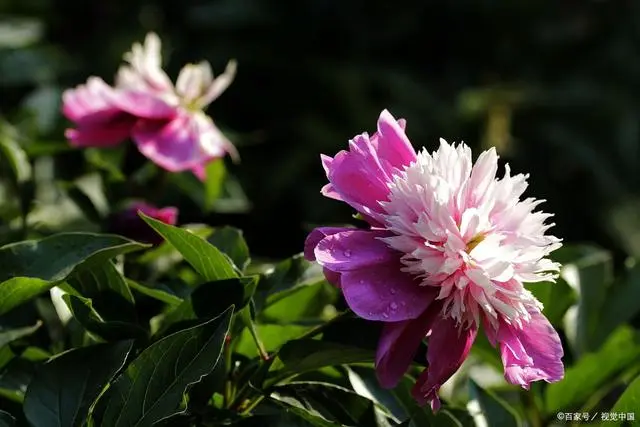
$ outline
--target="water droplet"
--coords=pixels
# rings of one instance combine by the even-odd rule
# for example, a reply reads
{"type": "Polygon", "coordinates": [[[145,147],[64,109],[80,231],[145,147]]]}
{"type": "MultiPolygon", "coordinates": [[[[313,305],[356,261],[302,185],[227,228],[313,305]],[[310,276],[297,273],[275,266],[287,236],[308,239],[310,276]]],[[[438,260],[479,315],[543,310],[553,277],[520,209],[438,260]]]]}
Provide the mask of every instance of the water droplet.
{"type": "Polygon", "coordinates": [[[347,249],[343,252],[344,256],[348,258],[351,257],[352,253],[352,251],[347,249]]]}
{"type": "Polygon", "coordinates": [[[393,310],[397,310],[398,306],[398,304],[394,302],[393,301],[390,305],[391,309],[393,310]]]}
{"type": "Polygon", "coordinates": [[[388,318],[389,316],[389,314],[385,312],[384,311],[383,316],[384,318],[388,318]]]}
{"type": "Polygon", "coordinates": [[[393,296],[394,295],[397,293],[397,290],[394,288],[390,288],[390,292],[393,296]]]}

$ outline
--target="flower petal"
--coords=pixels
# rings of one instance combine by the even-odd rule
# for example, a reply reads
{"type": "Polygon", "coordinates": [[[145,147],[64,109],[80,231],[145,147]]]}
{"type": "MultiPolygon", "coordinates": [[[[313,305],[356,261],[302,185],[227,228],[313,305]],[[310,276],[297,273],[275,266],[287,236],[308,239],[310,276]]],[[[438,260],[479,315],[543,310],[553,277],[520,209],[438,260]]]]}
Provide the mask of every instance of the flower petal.
{"type": "Polygon", "coordinates": [[[399,258],[400,253],[390,249],[388,245],[378,238],[388,236],[389,232],[381,231],[359,230],[350,230],[334,234],[325,238],[319,242],[315,249],[315,257],[318,263],[331,270],[337,272],[342,272],[355,270],[388,262],[399,258]]]}
{"type": "Polygon", "coordinates": [[[419,377],[412,391],[413,397],[422,405],[429,402],[434,413],[440,406],[440,401],[437,393],[442,385],[457,371],[467,357],[477,334],[477,327],[460,330],[454,319],[449,318],[439,318],[433,325],[431,334],[428,341],[427,359],[428,367],[419,377]]]}
{"type": "Polygon", "coordinates": [[[118,91],[114,101],[119,108],[137,117],[149,119],[171,119],[178,114],[177,106],[173,106],[166,102],[158,96],[148,92],[129,90],[118,91]]]}
{"type": "Polygon", "coordinates": [[[318,227],[313,230],[307,237],[304,244],[304,257],[309,261],[315,261],[315,249],[319,242],[328,236],[338,233],[346,231],[354,230],[353,228],[341,227],[318,227]]]}
{"type": "Polygon", "coordinates": [[[421,287],[418,281],[409,275],[401,271],[402,265],[397,261],[342,273],[341,282],[343,293],[349,307],[360,317],[369,320],[389,322],[397,322],[416,318],[422,314],[436,296],[435,290],[430,287],[421,287]]]}
{"type": "Polygon", "coordinates": [[[561,380],[564,376],[564,367],[561,359],[564,354],[560,338],[555,330],[543,314],[537,310],[530,308],[531,320],[520,329],[515,326],[501,322],[499,328],[497,337],[488,336],[491,342],[499,341],[501,356],[505,371],[505,378],[509,383],[521,386],[528,390],[531,382],[542,380],[549,382],[555,382],[561,380]]]}
{"type": "Polygon", "coordinates": [[[126,116],[100,126],[81,127],[77,129],[67,129],[64,134],[71,144],[76,147],[88,147],[90,146],[105,147],[116,145],[128,138],[135,123],[135,119],[128,116],[126,116]]]}
{"type": "Polygon", "coordinates": [[[410,366],[423,339],[431,328],[431,325],[441,308],[440,303],[432,303],[419,318],[400,322],[385,323],[378,344],[376,359],[376,373],[381,386],[385,388],[394,388],[410,366]]]}
{"type": "Polygon", "coordinates": [[[196,115],[182,113],[170,121],[162,120],[140,120],[133,130],[133,137],[141,153],[163,168],[172,172],[178,172],[193,169],[200,165],[204,165],[213,159],[223,156],[227,147],[225,138],[213,125],[209,127],[209,122],[196,115]]]}
{"type": "Polygon", "coordinates": [[[382,159],[386,160],[390,166],[399,169],[410,164],[415,161],[417,156],[415,151],[404,131],[405,124],[404,121],[397,121],[386,108],[380,115],[378,122],[378,133],[373,137],[377,136],[378,152],[378,156],[382,159]]]}

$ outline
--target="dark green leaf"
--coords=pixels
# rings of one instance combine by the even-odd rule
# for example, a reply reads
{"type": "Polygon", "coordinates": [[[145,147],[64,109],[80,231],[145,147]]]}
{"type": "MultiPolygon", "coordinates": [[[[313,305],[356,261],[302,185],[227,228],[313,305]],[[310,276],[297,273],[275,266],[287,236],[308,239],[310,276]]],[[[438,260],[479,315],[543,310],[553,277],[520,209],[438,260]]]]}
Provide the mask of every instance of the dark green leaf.
{"type": "Polygon", "coordinates": [[[135,319],[135,314],[133,306],[134,299],[124,277],[111,261],[102,263],[79,267],[67,281],[68,284],[83,297],[93,300],[96,308],[107,320],[130,320],[135,319]]]}
{"type": "Polygon", "coordinates": [[[338,290],[333,286],[323,281],[318,283],[299,285],[289,290],[280,292],[269,297],[263,311],[257,316],[262,322],[267,323],[289,322],[307,319],[321,318],[326,308],[336,302],[338,295],[338,290]]]}
{"type": "Polygon", "coordinates": [[[347,368],[348,377],[351,385],[356,393],[375,402],[389,414],[391,414],[396,422],[406,419],[409,415],[400,404],[392,391],[381,387],[373,369],[361,367],[355,367],[351,368],[347,368]]]}
{"type": "Polygon", "coordinates": [[[24,403],[24,413],[33,427],[65,426],[74,427],[84,425],[90,408],[93,403],[98,397],[106,385],[124,365],[127,357],[132,347],[132,340],[110,344],[100,344],[72,350],[55,357],[39,369],[28,387],[24,403]]]}
{"type": "Polygon", "coordinates": [[[42,324],[39,320],[35,325],[31,326],[24,327],[0,331],[0,348],[15,340],[32,334],[39,329],[42,324]]]}
{"type": "Polygon", "coordinates": [[[108,341],[114,341],[131,338],[138,339],[145,339],[148,335],[146,331],[137,324],[119,321],[107,321],[95,310],[92,304],[93,300],[69,294],[64,294],[63,298],[75,318],[87,331],[96,335],[108,341]]]}
{"type": "Polygon", "coordinates": [[[104,220],[101,214],[94,204],[90,197],[81,189],[76,184],[72,183],[65,187],[67,195],[76,205],[82,212],[89,221],[99,224],[104,220]]]}
{"type": "Polygon", "coordinates": [[[631,383],[620,397],[611,410],[611,412],[620,413],[635,413],[638,417],[637,411],[640,406],[640,376],[637,376],[631,383]]]}
{"type": "Polygon", "coordinates": [[[259,276],[251,276],[249,277],[244,277],[220,280],[209,282],[201,285],[191,294],[191,302],[195,313],[200,318],[216,316],[224,311],[233,304],[236,308],[236,312],[245,307],[249,302],[254,293],[258,283],[259,276]]]}
{"type": "Polygon", "coordinates": [[[340,365],[373,361],[375,356],[372,351],[328,342],[308,339],[288,341],[280,350],[278,354],[283,366],[279,367],[274,364],[270,384],[274,384],[282,380],[307,372],[319,369],[328,366],[340,365]]]}
{"type": "Polygon", "coordinates": [[[129,287],[143,294],[155,299],[166,303],[172,305],[178,305],[182,303],[183,299],[174,294],[169,288],[163,287],[156,287],[152,288],[141,284],[127,278],[126,281],[129,287]]]}
{"type": "Polygon", "coordinates": [[[297,382],[276,388],[271,396],[277,400],[306,411],[315,416],[325,420],[334,422],[339,425],[354,426],[363,426],[376,425],[375,408],[374,402],[349,390],[332,384],[311,382],[301,383],[297,382]]]}
{"type": "Polygon", "coordinates": [[[34,240],[19,242],[0,247],[0,265],[5,266],[0,272],[0,314],[7,311],[47,290],[66,279],[82,264],[84,268],[102,263],[118,255],[142,249],[148,246],[119,236],[89,233],[62,233],[39,240],[34,240]]]}
{"type": "Polygon", "coordinates": [[[505,402],[489,391],[481,388],[472,380],[469,380],[469,384],[471,401],[476,401],[481,412],[478,416],[483,417],[489,426],[511,426],[518,427],[523,424],[518,414],[505,402]]]}
{"type": "Polygon", "coordinates": [[[567,369],[563,380],[549,385],[546,390],[545,399],[547,413],[554,414],[562,410],[580,409],[583,403],[606,382],[626,368],[640,362],[640,335],[629,327],[620,327],[614,332],[597,352],[585,354],[577,363],[567,369]]]}
{"type": "MultiPolygon", "coordinates": [[[[264,346],[267,352],[274,352],[287,342],[300,336],[311,328],[309,326],[305,326],[290,324],[280,325],[282,324],[255,324],[256,332],[264,346]]],[[[248,357],[252,358],[258,355],[256,345],[249,329],[244,329],[239,337],[235,342],[235,351],[248,357]]]]}
{"type": "Polygon", "coordinates": [[[183,229],[166,224],[141,214],[142,218],[164,238],[169,242],[182,254],[184,258],[205,280],[210,281],[233,278],[238,276],[227,257],[216,248],[201,238],[183,229]]]}
{"type": "Polygon", "coordinates": [[[244,271],[250,261],[250,256],[249,249],[245,241],[241,230],[231,227],[221,227],[214,230],[207,240],[230,258],[234,264],[240,271],[244,271]]]}
{"type": "Polygon", "coordinates": [[[640,283],[640,266],[635,266],[627,272],[624,278],[615,283],[608,292],[600,313],[600,321],[597,328],[597,343],[601,344],[615,328],[626,322],[630,321],[637,315],[640,310],[640,283]]]}
{"type": "Polygon", "coordinates": [[[14,427],[16,424],[16,420],[12,415],[7,412],[0,410],[0,427],[14,427]]]}
{"type": "Polygon", "coordinates": [[[180,412],[179,406],[187,389],[212,372],[218,363],[229,327],[233,310],[230,309],[220,316],[194,327],[174,333],[158,341],[142,352],[113,383],[100,400],[98,405],[100,409],[96,408],[96,417],[102,425],[113,427],[128,426],[147,426],[180,412]]]}

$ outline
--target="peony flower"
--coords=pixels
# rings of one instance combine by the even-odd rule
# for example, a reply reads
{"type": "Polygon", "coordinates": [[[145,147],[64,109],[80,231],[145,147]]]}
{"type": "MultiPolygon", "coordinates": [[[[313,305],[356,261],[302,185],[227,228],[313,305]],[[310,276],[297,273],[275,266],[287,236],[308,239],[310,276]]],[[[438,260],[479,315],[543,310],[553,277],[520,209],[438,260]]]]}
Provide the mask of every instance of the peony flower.
{"type": "Polygon", "coordinates": [[[349,151],[341,151],[335,157],[321,156],[329,182],[322,190],[323,195],[350,204],[368,223],[368,228],[320,227],[311,232],[305,243],[305,257],[323,266],[327,280],[341,288],[348,306],[361,318],[385,323],[377,348],[376,371],[381,386],[393,388],[409,368],[423,339],[428,336],[427,369],[419,376],[412,394],[420,404],[430,403],[435,412],[439,407],[438,390],[458,369],[466,358],[481,324],[492,345],[499,346],[506,380],[527,389],[532,381],[555,382],[564,376],[563,350],[559,336],[542,313],[542,305],[522,284],[526,282],[554,281],[560,266],[545,257],[561,246],[560,240],[544,233],[554,224],[544,224],[551,215],[534,210],[543,201],[530,198],[521,200],[528,176],[511,174],[508,164],[503,178],[497,178],[498,157],[494,148],[483,152],[473,165],[471,151],[465,144],[451,145],[442,139],[439,149],[431,154],[424,150],[416,154],[404,131],[405,120],[396,120],[386,110],[380,115],[377,132],[372,137],[364,133],[350,141],[349,151]]]}
{"type": "Polygon", "coordinates": [[[174,207],[157,208],[157,207],[144,202],[135,202],[125,209],[110,216],[107,226],[107,231],[111,233],[119,234],[137,241],[154,244],[162,243],[162,237],[155,232],[138,214],[139,211],[150,217],[169,225],[176,225],[178,217],[178,209],[174,207]]]}
{"type": "Polygon", "coordinates": [[[159,166],[171,172],[191,170],[202,179],[206,164],[229,153],[236,156],[234,147],[203,111],[214,100],[229,86],[235,75],[236,65],[234,61],[229,62],[224,73],[214,79],[209,63],[189,64],[182,68],[175,86],[161,67],[161,41],[155,33],[146,35],[144,45],[134,44],[131,51],[124,55],[126,63],[118,71],[115,85],[111,87],[98,77],[90,77],[85,84],[64,92],[62,110],[65,116],[76,125],[76,129],[67,129],[66,136],[72,145],[79,147],[93,146],[102,147],[117,145],[128,138],[133,139],[140,152],[159,166]]]}

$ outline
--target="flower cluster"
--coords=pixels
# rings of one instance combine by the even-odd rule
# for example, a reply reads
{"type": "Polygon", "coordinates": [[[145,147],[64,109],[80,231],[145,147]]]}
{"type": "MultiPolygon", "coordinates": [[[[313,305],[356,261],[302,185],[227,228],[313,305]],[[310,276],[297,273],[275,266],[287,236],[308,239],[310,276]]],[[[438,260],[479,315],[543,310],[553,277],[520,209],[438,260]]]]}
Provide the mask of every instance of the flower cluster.
{"type": "Polygon", "coordinates": [[[149,33],[143,45],[136,43],[124,57],[126,63],[118,72],[114,86],[110,86],[98,77],[90,77],[86,83],[63,93],[63,113],[77,127],[67,130],[66,136],[74,146],[82,147],[91,146],[103,147],[116,145],[129,138],[135,142],[140,152],[159,166],[171,172],[190,170],[202,179],[205,166],[212,160],[223,157],[227,152],[235,156],[235,148],[202,110],[224,92],[234,78],[236,67],[235,61],[230,61],[224,73],[215,79],[209,63],[189,64],[182,68],[175,85],[161,67],[161,41],[155,33],[149,33]]]}
{"type": "Polygon", "coordinates": [[[558,381],[564,376],[563,350],[559,336],[542,313],[542,304],[524,287],[523,283],[555,280],[559,266],[546,257],[561,245],[560,240],[544,233],[553,225],[545,222],[551,215],[535,210],[542,200],[520,199],[527,186],[527,175],[511,175],[508,164],[503,178],[497,178],[498,157],[494,149],[482,153],[474,164],[470,148],[463,144],[451,145],[443,140],[435,153],[416,152],[405,134],[405,121],[393,119],[389,112],[382,111],[375,135],[361,134],[349,142],[349,151],[341,151],[335,157],[321,156],[329,183],[322,190],[323,195],[350,204],[367,221],[368,228],[320,227],[307,236],[305,256],[323,266],[327,279],[340,288],[349,307],[361,318],[385,323],[377,351],[376,368],[380,384],[392,388],[409,368],[423,339],[428,337],[427,367],[416,383],[412,394],[421,404],[430,403],[433,410],[439,409],[438,390],[458,369],[466,358],[481,325],[492,345],[499,345],[506,381],[527,388],[533,380],[558,381]]]}

